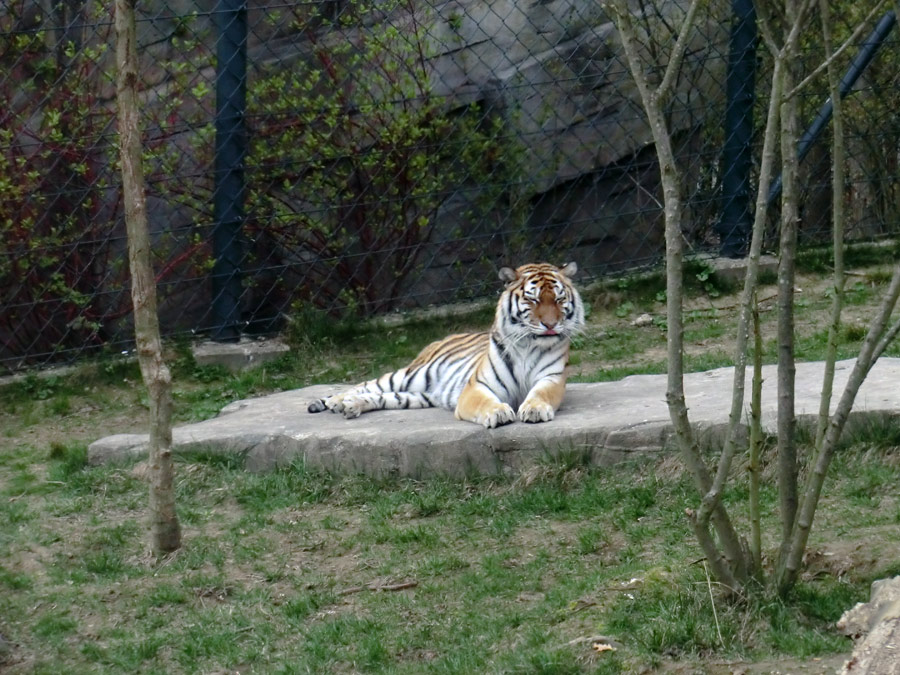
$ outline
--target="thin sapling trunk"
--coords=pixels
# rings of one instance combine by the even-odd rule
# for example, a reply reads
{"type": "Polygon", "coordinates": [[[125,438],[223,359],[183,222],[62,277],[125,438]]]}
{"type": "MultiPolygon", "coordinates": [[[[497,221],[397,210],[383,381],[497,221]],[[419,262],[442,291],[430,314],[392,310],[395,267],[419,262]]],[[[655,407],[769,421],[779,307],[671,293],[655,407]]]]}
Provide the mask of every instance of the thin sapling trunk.
{"type": "MultiPolygon", "coordinates": [[[[688,37],[693,27],[700,2],[693,0],[684,18],[660,85],[655,89],[651,87],[638,55],[637,42],[633,20],[625,3],[619,0],[610,5],[617,16],[617,24],[631,72],[641,97],[656,147],[664,200],[667,300],[667,346],[668,368],[666,399],[677,439],[687,466],[702,493],[707,494],[713,489],[713,481],[698,449],[689,420],[683,385],[683,250],[681,185],[664,110],[665,102],[670,93],[683,58],[688,37]]],[[[746,577],[746,563],[742,545],[725,510],[717,500],[712,500],[703,519],[699,519],[690,511],[689,516],[697,536],[718,579],[731,587],[742,584],[746,577]],[[707,529],[709,520],[713,523],[721,543],[721,554],[707,529]]]]}
{"type": "Polygon", "coordinates": [[[139,79],[136,43],[134,0],[115,0],[118,128],[125,214],[128,244],[137,353],[143,379],[148,391],[150,404],[149,427],[150,496],[149,500],[151,547],[156,555],[164,554],[179,549],[181,539],[180,528],[175,509],[174,488],[174,470],[171,453],[172,435],[171,426],[172,404],[170,372],[163,358],[157,311],[156,282],[151,263],[142,162],[142,150],[137,89],[139,79]]]}
{"type": "Polygon", "coordinates": [[[844,199],[845,153],[843,107],[839,90],[838,74],[833,62],[830,18],[827,0],[818,0],[827,65],[826,69],[833,112],[832,123],[832,201],[833,259],[834,263],[831,311],[824,365],[823,385],[816,428],[815,447],[821,448],[830,415],[838,336],[840,328],[844,294],[844,232],[845,222],[844,199]]]}

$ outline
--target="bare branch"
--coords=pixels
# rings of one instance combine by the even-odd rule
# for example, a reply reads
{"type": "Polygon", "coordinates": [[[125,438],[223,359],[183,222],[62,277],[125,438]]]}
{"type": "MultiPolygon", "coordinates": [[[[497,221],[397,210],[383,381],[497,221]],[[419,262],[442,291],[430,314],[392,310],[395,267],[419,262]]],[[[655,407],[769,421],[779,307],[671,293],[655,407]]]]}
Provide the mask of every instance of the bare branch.
{"type": "Polygon", "coordinates": [[[628,173],[626,176],[632,183],[634,188],[661,210],[664,208],[663,203],[658,198],[656,194],[641,184],[639,178],[628,173]]]}
{"type": "MultiPolygon", "coordinates": [[[[781,173],[782,177],[781,216],[777,278],[778,301],[777,340],[777,470],[783,547],[789,539],[798,507],[798,481],[796,447],[794,326],[794,301],[795,267],[799,214],[798,160],[796,150],[799,133],[799,112],[797,99],[781,99],[781,173]]],[[[791,41],[787,40],[784,47],[785,61],[784,71],[785,89],[792,82],[794,66],[788,55],[792,52],[791,41]]],[[[793,2],[787,2],[787,6],[792,9],[793,2]]]]}
{"type": "Polygon", "coordinates": [[[703,0],[692,0],[681,27],[675,44],[669,57],[669,61],[661,83],[657,90],[657,95],[660,100],[664,100],[670,93],[684,57],[689,37],[696,19],[696,14],[703,0]]]}
{"type": "MultiPolygon", "coordinates": [[[[888,290],[865,339],[835,412],[829,419],[816,451],[816,457],[805,483],[803,497],[790,538],[782,549],[776,568],[775,585],[779,592],[784,593],[796,582],[828,468],[860,387],[876,360],[881,355],[891,339],[900,331],[900,321],[886,333],[886,328],[900,295],[900,265],[895,270],[888,290]]],[[[837,78],[832,65],[828,65],[830,87],[839,113],[835,118],[835,174],[834,193],[836,217],[843,219],[843,170],[842,117],[840,113],[840,100],[835,91],[837,78]]],[[[826,48],[830,49],[830,26],[825,5],[822,19],[826,48]]],[[[835,269],[842,267],[841,247],[835,238],[835,269]]],[[[837,237],[840,221],[835,221],[835,237],[837,237]]],[[[817,429],[817,442],[820,434],[817,429]]]]}
{"type": "Polygon", "coordinates": [[[361,592],[366,590],[377,591],[396,591],[414,588],[419,584],[416,580],[410,580],[408,581],[391,584],[381,584],[377,581],[373,581],[366,585],[351,587],[338,591],[338,595],[347,595],[361,592]]]}
{"type": "MultiPolygon", "coordinates": [[[[830,53],[826,60],[813,70],[810,74],[794,87],[786,94],[786,98],[792,97],[817,77],[825,70],[831,68],[835,60],[841,56],[849,47],[857,41],[863,31],[874,17],[877,12],[884,6],[886,0],[879,0],[861,23],[859,23],[853,32],[841,46],[835,52],[831,52],[829,47],[826,53],[830,53]]],[[[820,12],[827,11],[827,4],[825,5],[826,9],[822,10],[822,2],[819,0],[820,12]]],[[[836,96],[831,99],[836,101],[836,96]]]]}
{"type": "MultiPolygon", "coordinates": [[[[714,487],[697,445],[688,415],[683,386],[683,265],[682,206],[681,186],[669,132],[659,96],[660,89],[653,90],[647,81],[637,53],[636,37],[631,16],[622,0],[613,0],[611,6],[616,15],[619,32],[633,78],[640,93],[654,139],[663,188],[666,252],[667,324],[667,352],[668,360],[666,400],[677,440],[686,463],[700,491],[708,494],[714,487]]],[[[708,536],[707,526],[711,519],[720,540],[727,563],[729,577],[746,579],[746,563],[738,536],[724,508],[718,500],[718,490],[712,498],[705,497],[701,509],[704,517],[697,522],[697,532],[707,532],[708,543],[715,545],[708,536]]],[[[723,565],[716,566],[715,561],[724,555],[718,553],[710,557],[718,576],[723,565]]],[[[685,33],[690,31],[691,26],[686,20],[681,29],[685,33]]],[[[696,9],[691,13],[692,21],[696,14],[696,9]]]]}
{"type": "Polygon", "coordinates": [[[763,438],[761,422],[762,362],[762,342],[758,306],[758,302],[754,302],[753,311],[754,356],[753,361],[753,377],[751,391],[751,402],[749,444],[749,492],[751,531],[750,553],[754,575],[762,575],[761,531],[761,515],[759,499],[761,470],[760,460],[763,438]]]}
{"type": "Polygon", "coordinates": [[[707,527],[698,521],[695,513],[690,509],[686,509],[685,513],[701,548],[704,552],[716,578],[727,587],[738,588],[740,585],[732,573],[729,566],[718,549],[707,527]]]}
{"type": "Polygon", "coordinates": [[[737,432],[742,422],[746,373],[748,333],[753,309],[753,301],[758,280],[759,260],[761,253],[767,213],[767,196],[773,172],[780,108],[780,102],[783,83],[784,62],[780,53],[775,60],[772,77],[769,106],[761,160],[756,206],[745,280],[739,304],[740,308],[734,355],[734,374],[731,407],[728,426],[715,480],[704,499],[697,517],[704,524],[718,504],[718,499],[724,487],[736,449],[737,432]]]}
{"type": "Polygon", "coordinates": [[[879,342],[875,349],[872,357],[872,361],[870,365],[870,370],[873,364],[883,355],[883,353],[886,349],[900,333],[900,320],[897,320],[885,334],[879,342]]]}
{"type": "Polygon", "coordinates": [[[804,0],[797,13],[793,24],[785,42],[783,49],[786,50],[785,57],[790,59],[796,50],[798,44],[799,34],[802,29],[808,14],[812,7],[816,4],[817,0],[804,0]]]}
{"type": "Polygon", "coordinates": [[[754,4],[758,23],[763,40],[773,58],[775,58],[781,53],[781,49],[776,42],[774,32],[768,18],[765,8],[759,0],[755,0],[754,4]]]}
{"type": "Polygon", "coordinates": [[[859,390],[874,362],[874,357],[885,336],[885,328],[900,296],[900,264],[895,270],[888,290],[865,339],[835,412],[831,419],[824,439],[806,483],[803,503],[800,509],[787,553],[779,564],[776,574],[776,585],[779,591],[786,592],[796,581],[829,465],[859,390]]]}
{"type": "Polygon", "coordinates": [[[644,75],[637,49],[637,39],[634,27],[633,18],[623,0],[613,0],[607,6],[613,10],[617,19],[616,23],[631,73],[646,108],[646,102],[655,98],[644,75]]]}
{"type": "Polygon", "coordinates": [[[833,250],[834,262],[832,307],[824,363],[823,385],[816,428],[815,447],[820,448],[824,437],[830,412],[837,349],[844,295],[844,190],[845,158],[843,106],[840,98],[838,74],[833,64],[831,21],[829,13],[828,0],[819,0],[820,17],[825,51],[829,89],[833,107],[832,174],[832,194],[833,250]]]}
{"type": "Polygon", "coordinates": [[[762,5],[758,0],[754,2],[759,26],[764,42],[774,59],[779,55],[790,56],[796,47],[800,31],[806,18],[807,13],[817,0],[805,0],[797,12],[792,25],[783,45],[779,46],[776,41],[774,32],[762,5]]]}

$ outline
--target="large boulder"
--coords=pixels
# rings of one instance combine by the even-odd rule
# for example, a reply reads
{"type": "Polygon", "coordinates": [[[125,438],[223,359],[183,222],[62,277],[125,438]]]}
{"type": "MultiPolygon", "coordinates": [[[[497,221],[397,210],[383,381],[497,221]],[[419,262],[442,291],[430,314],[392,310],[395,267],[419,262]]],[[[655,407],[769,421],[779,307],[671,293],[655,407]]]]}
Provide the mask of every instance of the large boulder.
{"type": "Polygon", "coordinates": [[[844,613],[838,622],[837,627],[844,634],[855,639],[857,643],[850,660],[846,662],[841,672],[845,675],[900,675],[900,576],[876,581],[872,584],[870,602],[860,603],[844,613]]]}
{"type": "MultiPolygon", "coordinates": [[[[631,77],[618,32],[604,4],[593,0],[558,0],[523,2],[512,0],[455,0],[436,7],[437,18],[428,30],[434,52],[429,60],[434,92],[463,103],[482,99],[498,108],[526,151],[525,164],[533,169],[531,188],[536,194],[583,175],[609,167],[652,143],[652,135],[644,117],[639,93],[631,77]]],[[[692,129],[719,112],[716,105],[724,101],[724,81],[729,32],[727,16],[713,8],[694,28],[672,97],[669,121],[671,133],[692,129]]],[[[651,81],[659,75],[656,63],[666,64],[674,38],[666,26],[680,25],[684,7],[674,0],[663,0],[640,15],[637,23],[645,28],[643,54],[651,81]],[[662,50],[652,57],[650,44],[656,42],[662,50]]]]}
{"type": "MultiPolygon", "coordinates": [[[[419,281],[421,301],[436,302],[448,289],[475,285],[490,274],[490,261],[514,256],[518,240],[527,253],[550,251],[560,259],[577,259],[583,269],[594,274],[630,268],[658,260],[665,246],[661,187],[652,136],[615,27],[603,3],[586,0],[513,1],[455,0],[438,5],[428,26],[430,87],[451,106],[474,105],[503,121],[510,175],[496,177],[511,184],[511,198],[525,204],[523,222],[504,212],[488,223],[465,221],[471,204],[457,203],[440,211],[428,264],[419,281]],[[462,242],[451,234],[461,229],[465,235],[462,242]]],[[[695,212],[692,200],[710,167],[699,162],[705,134],[720,123],[724,108],[724,86],[730,24],[724,4],[716,3],[695,26],[671,99],[668,118],[687,201],[689,227],[698,231],[709,218],[695,212]]],[[[665,64],[674,38],[667,27],[680,25],[684,7],[674,0],[663,0],[636,13],[645,35],[642,53],[651,81],[661,75],[653,63],[665,64]],[[660,52],[652,56],[648,44],[658,44],[660,52]]],[[[696,243],[702,234],[686,232],[696,243]]]]}

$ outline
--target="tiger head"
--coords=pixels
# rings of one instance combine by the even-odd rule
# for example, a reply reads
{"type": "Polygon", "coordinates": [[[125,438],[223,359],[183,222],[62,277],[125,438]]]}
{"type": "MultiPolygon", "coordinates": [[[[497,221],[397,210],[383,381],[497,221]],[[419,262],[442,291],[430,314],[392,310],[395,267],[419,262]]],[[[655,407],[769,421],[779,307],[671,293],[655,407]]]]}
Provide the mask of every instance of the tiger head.
{"type": "Polygon", "coordinates": [[[507,285],[498,305],[497,316],[497,327],[517,343],[522,339],[531,339],[548,346],[562,339],[567,339],[582,329],[584,322],[584,308],[580,297],[570,278],[577,272],[577,265],[573,262],[558,268],[547,263],[529,264],[514,269],[502,267],[499,276],[507,285]]]}

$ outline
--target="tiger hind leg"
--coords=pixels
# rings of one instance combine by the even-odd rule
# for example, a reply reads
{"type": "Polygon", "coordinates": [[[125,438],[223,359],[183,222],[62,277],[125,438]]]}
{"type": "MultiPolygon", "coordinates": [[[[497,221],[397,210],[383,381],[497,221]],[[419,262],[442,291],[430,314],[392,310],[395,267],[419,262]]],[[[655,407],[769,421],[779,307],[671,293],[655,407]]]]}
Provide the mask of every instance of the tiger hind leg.
{"type": "Polygon", "coordinates": [[[426,393],[394,392],[388,392],[351,392],[313,401],[308,408],[309,412],[320,412],[328,409],[333,412],[343,414],[346,419],[354,418],[366,412],[385,409],[411,409],[432,407],[434,405],[426,393]]]}

